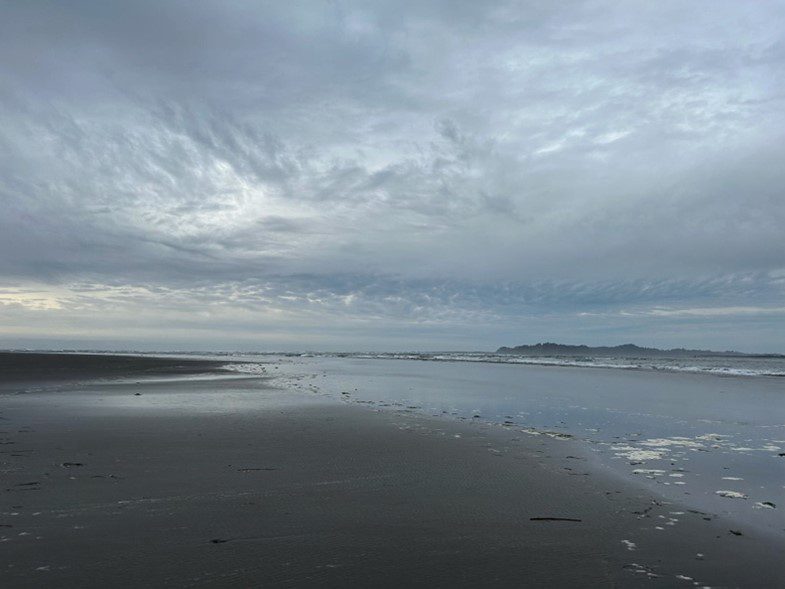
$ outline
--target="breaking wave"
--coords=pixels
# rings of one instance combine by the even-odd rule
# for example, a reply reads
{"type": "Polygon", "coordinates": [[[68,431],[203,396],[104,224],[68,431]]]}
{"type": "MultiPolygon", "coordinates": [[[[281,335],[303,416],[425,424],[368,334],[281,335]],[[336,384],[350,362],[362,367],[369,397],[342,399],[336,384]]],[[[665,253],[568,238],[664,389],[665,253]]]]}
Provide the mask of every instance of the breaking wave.
{"type": "Polygon", "coordinates": [[[338,356],[371,359],[396,359],[451,362],[472,362],[550,366],[666,371],[731,376],[762,376],[781,377],[785,376],[785,360],[780,358],[729,357],[649,358],[605,357],[578,357],[572,356],[536,357],[505,354],[454,352],[442,353],[363,353],[341,354],[313,354],[311,355],[338,356]]]}

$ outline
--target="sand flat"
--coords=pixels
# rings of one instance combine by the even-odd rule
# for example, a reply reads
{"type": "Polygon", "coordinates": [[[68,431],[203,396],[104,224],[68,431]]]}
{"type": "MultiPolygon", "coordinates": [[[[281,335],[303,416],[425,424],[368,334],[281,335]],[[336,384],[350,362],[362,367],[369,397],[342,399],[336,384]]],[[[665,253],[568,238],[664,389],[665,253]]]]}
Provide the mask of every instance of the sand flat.
{"type": "Polygon", "coordinates": [[[678,507],[596,472],[575,471],[574,443],[406,413],[331,403],[303,394],[273,389],[265,379],[81,386],[2,397],[2,503],[0,507],[0,565],[6,587],[204,586],[573,586],[709,586],[774,587],[785,579],[779,548],[763,537],[731,534],[722,519],[689,512],[672,518],[678,507]]]}

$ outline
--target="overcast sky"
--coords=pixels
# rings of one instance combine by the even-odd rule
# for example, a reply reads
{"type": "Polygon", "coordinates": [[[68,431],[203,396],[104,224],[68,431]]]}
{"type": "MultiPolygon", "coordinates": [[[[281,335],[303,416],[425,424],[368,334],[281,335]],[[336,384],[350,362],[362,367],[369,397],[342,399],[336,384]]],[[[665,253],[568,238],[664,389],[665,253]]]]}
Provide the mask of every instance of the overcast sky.
{"type": "Polygon", "coordinates": [[[374,2],[0,1],[0,347],[94,347],[146,349],[373,350],[482,349],[547,340],[574,343],[704,347],[785,353],[785,3],[771,1],[549,2],[407,1],[374,2]]]}

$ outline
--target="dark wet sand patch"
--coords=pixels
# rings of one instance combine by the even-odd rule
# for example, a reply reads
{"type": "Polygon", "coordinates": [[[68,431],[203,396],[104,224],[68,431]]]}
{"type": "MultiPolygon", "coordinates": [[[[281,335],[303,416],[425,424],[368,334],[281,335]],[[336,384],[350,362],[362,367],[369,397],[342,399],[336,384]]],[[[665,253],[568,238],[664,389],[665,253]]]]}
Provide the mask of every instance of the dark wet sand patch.
{"type": "Polygon", "coordinates": [[[0,352],[0,391],[22,383],[37,384],[76,381],[101,378],[143,377],[183,375],[220,371],[225,362],[207,360],[141,356],[116,356],[100,354],[73,354],[0,352]]]}

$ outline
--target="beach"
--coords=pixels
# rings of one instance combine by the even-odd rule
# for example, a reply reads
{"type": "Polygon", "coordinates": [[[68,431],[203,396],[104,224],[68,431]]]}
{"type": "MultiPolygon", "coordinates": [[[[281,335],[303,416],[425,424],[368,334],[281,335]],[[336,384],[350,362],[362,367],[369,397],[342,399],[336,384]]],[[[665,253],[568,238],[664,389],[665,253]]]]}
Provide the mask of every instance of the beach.
{"type": "Polygon", "coordinates": [[[724,516],[686,507],[652,488],[631,483],[595,465],[585,446],[567,435],[528,435],[519,427],[430,415],[413,407],[379,407],[380,403],[343,402],[302,384],[313,377],[311,369],[267,360],[257,375],[221,370],[222,360],[29,354],[4,356],[5,377],[0,398],[0,468],[3,474],[0,514],[0,567],[5,587],[237,586],[612,587],[777,587],[785,582],[781,541],[765,529],[743,528],[724,516]],[[285,369],[289,380],[272,376],[285,369]]]}

